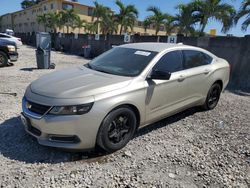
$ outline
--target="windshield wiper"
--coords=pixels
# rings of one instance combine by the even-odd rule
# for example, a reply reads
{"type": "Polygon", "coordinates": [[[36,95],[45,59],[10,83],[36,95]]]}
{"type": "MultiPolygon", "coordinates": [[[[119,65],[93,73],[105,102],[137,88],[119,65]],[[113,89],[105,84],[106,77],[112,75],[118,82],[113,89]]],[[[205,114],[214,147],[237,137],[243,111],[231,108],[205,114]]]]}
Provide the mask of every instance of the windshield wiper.
{"type": "Polygon", "coordinates": [[[102,69],[99,69],[95,67],[93,70],[95,70],[99,72],[107,73],[108,74],[113,74],[109,72],[102,69]]]}
{"type": "Polygon", "coordinates": [[[92,69],[92,70],[96,70],[96,71],[105,73],[109,74],[113,74],[109,72],[102,69],[100,69],[96,67],[91,66],[89,63],[84,65],[87,66],[85,67],[92,69]]]}
{"type": "Polygon", "coordinates": [[[93,69],[93,68],[88,62],[87,64],[83,65],[88,68],[93,69]]]}

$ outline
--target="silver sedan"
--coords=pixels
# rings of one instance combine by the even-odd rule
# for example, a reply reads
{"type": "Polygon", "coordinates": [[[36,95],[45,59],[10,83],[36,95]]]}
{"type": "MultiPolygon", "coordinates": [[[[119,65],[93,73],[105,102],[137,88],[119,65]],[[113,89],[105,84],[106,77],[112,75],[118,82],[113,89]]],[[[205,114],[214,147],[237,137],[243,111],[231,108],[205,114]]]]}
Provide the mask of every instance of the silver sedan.
{"type": "Polygon", "coordinates": [[[154,43],[136,43],[118,46],[94,59],[89,63],[79,67],[48,74],[33,82],[27,87],[22,104],[22,121],[28,133],[36,137],[39,143],[43,145],[61,148],[83,150],[93,149],[98,145],[108,152],[112,152],[125,146],[133,136],[137,129],[194,106],[201,106],[206,110],[210,110],[216,107],[221,93],[227,85],[229,80],[230,68],[228,62],[203,49],[195,47],[178,44],[154,43]]]}

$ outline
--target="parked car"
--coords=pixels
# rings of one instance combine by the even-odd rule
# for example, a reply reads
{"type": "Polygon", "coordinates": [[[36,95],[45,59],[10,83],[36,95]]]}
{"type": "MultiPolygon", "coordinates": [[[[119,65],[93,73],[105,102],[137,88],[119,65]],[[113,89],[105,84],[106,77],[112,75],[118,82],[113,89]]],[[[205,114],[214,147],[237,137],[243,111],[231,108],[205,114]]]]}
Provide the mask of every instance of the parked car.
{"type": "Polygon", "coordinates": [[[0,33],[0,39],[4,39],[10,41],[15,42],[17,47],[19,48],[22,44],[21,38],[18,38],[4,33],[0,33]]]}
{"type": "Polygon", "coordinates": [[[2,39],[0,39],[0,67],[6,66],[7,65],[9,60],[12,61],[17,61],[18,57],[18,54],[16,44],[14,42],[2,39]]]}
{"type": "Polygon", "coordinates": [[[229,66],[228,62],[203,49],[185,45],[161,43],[136,43],[118,46],[103,54],[82,67],[55,72],[44,76],[33,82],[28,86],[22,101],[23,112],[21,117],[27,132],[37,138],[39,143],[43,145],[71,149],[91,149],[97,145],[109,152],[118,150],[125,146],[133,136],[137,129],[160,120],[194,106],[201,106],[208,111],[215,108],[219,100],[221,92],[225,89],[229,80],[229,66]]]}
{"type": "Polygon", "coordinates": [[[11,29],[7,29],[6,28],[5,33],[9,35],[14,36],[14,31],[11,29]]]}

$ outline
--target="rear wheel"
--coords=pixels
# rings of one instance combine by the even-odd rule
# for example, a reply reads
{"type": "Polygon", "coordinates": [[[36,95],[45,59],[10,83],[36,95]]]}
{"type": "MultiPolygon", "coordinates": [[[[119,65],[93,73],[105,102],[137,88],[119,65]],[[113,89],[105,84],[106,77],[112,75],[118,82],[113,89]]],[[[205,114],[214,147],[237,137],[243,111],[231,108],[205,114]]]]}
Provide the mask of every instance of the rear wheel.
{"type": "Polygon", "coordinates": [[[217,105],[220,98],[221,91],[222,89],[220,85],[221,84],[216,83],[214,84],[213,84],[208,93],[207,96],[206,100],[203,106],[203,107],[205,110],[209,110],[214,109],[217,105]]]}
{"type": "Polygon", "coordinates": [[[126,145],[133,136],[135,132],[137,123],[136,117],[134,113],[131,109],[126,107],[121,107],[123,108],[116,109],[111,112],[107,115],[103,121],[98,133],[97,140],[97,144],[102,148],[108,152],[113,152],[122,148],[126,145]]]}
{"type": "Polygon", "coordinates": [[[8,62],[8,58],[6,54],[5,53],[0,51],[0,67],[2,67],[6,66],[8,62]]]}

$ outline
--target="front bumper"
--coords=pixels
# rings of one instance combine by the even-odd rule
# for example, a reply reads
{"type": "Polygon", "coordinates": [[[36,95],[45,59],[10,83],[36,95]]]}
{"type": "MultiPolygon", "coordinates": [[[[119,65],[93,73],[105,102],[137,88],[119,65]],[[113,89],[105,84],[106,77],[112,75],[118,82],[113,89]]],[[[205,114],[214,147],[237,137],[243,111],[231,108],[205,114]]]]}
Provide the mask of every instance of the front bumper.
{"type": "Polygon", "coordinates": [[[86,150],[94,148],[96,144],[96,138],[98,130],[102,120],[95,115],[96,111],[91,109],[89,113],[82,115],[51,115],[47,114],[41,115],[30,112],[26,107],[26,102],[24,97],[22,106],[23,110],[21,117],[23,124],[27,133],[37,138],[38,142],[42,145],[60,148],[76,150],[86,150]]]}
{"type": "Polygon", "coordinates": [[[11,61],[17,61],[18,59],[18,53],[16,52],[9,52],[9,55],[8,53],[10,60],[11,61]]]}

